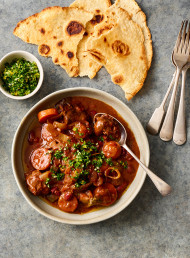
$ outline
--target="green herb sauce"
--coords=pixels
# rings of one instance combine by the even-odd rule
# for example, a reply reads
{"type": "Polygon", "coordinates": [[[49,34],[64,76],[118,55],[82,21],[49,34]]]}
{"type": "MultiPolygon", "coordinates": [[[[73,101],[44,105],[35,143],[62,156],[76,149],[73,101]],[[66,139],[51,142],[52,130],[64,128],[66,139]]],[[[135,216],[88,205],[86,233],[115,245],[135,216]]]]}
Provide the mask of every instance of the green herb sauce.
{"type": "Polygon", "coordinates": [[[23,58],[17,58],[19,59],[14,59],[11,63],[7,63],[5,64],[5,68],[2,74],[1,75],[1,79],[3,83],[3,86],[7,92],[8,91],[11,95],[18,96],[22,96],[30,94],[36,87],[38,83],[40,76],[40,74],[36,63],[28,61],[23,58]]]}

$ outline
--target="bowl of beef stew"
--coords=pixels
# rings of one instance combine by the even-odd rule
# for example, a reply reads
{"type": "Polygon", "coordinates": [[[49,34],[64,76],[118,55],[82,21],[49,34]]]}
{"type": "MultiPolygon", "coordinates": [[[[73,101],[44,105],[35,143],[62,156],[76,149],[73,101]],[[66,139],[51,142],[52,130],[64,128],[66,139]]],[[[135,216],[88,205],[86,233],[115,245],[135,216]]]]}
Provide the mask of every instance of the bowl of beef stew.
{"type": "Polygon", "coordinates": [[[95,123],[93,117],[98,113],[106,113],[111,115],[124,124],[128,134],[127,143],[134,153],[148,166],[149,160],[149,146],[145,132],[138,119],[128,107],[118,99],[107,93],[99,90],[86,88],[74,88],[54,92],[37,103],[25,116],[22,120],[15,134],[12,149],[12,163],[14,175],[20,190],[25,198],[33,208],[48,218],[64,223],[73,224],[88,224],[98,222],[110,218],[128,206],[136,196],[140,190],[144,182],[146,174],[138,165],[136,162],[122,147],[118,146],[119,136],[119,132],[116,124],[105,117],[95,123]]]}

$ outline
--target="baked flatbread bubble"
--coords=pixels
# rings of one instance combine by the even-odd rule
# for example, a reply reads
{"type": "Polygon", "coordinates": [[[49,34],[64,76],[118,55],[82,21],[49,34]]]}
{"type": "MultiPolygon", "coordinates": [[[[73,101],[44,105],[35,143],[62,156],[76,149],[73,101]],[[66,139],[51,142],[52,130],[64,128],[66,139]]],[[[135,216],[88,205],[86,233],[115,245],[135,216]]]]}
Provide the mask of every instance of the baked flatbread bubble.
{"type": "Polygon", "coordinates": [[[145,43],[144,41],[146,53],[147,58],[147,62],[148,68],[150,68],[153,54],[152,42],[151,38],[151,34],[146,22],[146,17],[145,13],[144,13],[136,2],[135,0],[116,0],[115,4],[116,6],[124,9],[128,12],[132,19],[134,21],[142,28],[145,39],[145,43]]]}
{"type": "Polygon", "coordinates": [[[88,0],[76,0],[69,6],[74,7],[76,7],[84,9],[94,13],[94,16],[92,20],[87,23],[83,39],[79,42],[77,52],[77,57],[79,61],[79,76],[87,76],[91,79],[95,77],[96,73],[99,71],[102,66],[94,60],[91,59],[91,58],[85,50],[85,46],[88,39],[93,33],[94,31],[94,27],[98,24],[99,24],[104,20],[104,16],[103,13],[108,9],[111,4],[110,0],[92,0],[94,1],[88,0]]]}
{"type": "Polygon", "coordinates": [[[96,26],[94,36],[89,38],[87,42],[87,50],[90,54],[92,58],[104,66],[110,75],[113,82],[121,86],[125,93],[125,97],[129,100],[142,88],[145,79],[147,75],[148,66],[147,65],[147,61],[144,43],[144,35],[140,26],[132,20],[130,15],[123,9],[112,6],[105,13],[106,17],[104,22],[100,25],[96,26]]]}
{"type": "Polygon", "coordinates": [[[31,16],[24,20],[18,23],[14,30],[14,34],[26,42],[38,45],[38,51],[40,55],[47,57],[51,56],[54,63],[64,68],[70,77],[75,77],[79,75],[79,67],[77,55],[77,47],[85,32],[85,27],[87,22],[93,18],[93,13],[85,11],[85,10],[72,7],[63,7],[55,6],[46,8],[40,12],[31,16]]]}

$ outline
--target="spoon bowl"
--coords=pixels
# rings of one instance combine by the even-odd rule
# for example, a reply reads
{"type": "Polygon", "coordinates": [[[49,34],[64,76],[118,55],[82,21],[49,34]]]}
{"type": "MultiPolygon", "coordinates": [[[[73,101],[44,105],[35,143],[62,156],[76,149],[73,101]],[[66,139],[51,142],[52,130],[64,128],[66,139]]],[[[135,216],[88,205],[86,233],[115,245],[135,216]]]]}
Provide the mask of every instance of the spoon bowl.
{"type": "Polygon", "coordinates": [[[144,170],[150,178],[156,187],[159,192],[160,192],[162,196],[165,196],[171,193],[171,187],[165,182],[156,175],[141,162],[138,158],[130,149],[126,144],[127,137],[127,133],[125,128],[122,123],[121,123],[114,117],[106,113],[97,113],[94,117],[94,123],[96,122],[96,118],[99,117],[103,116],[110,117],[110,119],[115,121],[118,123],[121,135],[120,134],[120,138],[118,142],[121,146],[127,150],[131,155],[139,164],[144,170]]]}

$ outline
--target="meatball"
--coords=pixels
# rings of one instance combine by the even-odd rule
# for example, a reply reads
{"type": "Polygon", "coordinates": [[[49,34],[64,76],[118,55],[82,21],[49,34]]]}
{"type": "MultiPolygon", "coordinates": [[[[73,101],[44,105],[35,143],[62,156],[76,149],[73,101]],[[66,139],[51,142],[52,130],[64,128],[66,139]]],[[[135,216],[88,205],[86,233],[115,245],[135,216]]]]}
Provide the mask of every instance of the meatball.
{"type": "Polygon", "coordinates": [[[116,159],[121,155],[121,147],[118,142],[112,141],[108,141],[110,142],[106,142],[103,146],[103,149],[102,150],[104,154],[107,158],[111,158],[116,159]]]}
{"type": "Polygon", "coordinates": [[[50,190],[49,189],[45,184],[45,180],[44,182],[42,175],[44,175],[38,170],[36,170],[31,173],[31,174],[26,176],[26,180],[28,188],[32,194],[37,195],[46,195],[48,194],[50,190]]]}
{"type": "Polygon", "coordinates": [[[75,137],[75,138],[79,139],[81,138],[85,138],[89,135],[91,131],[89,125],[90,124],[86,121],[84,122],[77,122],[75,123],[73,129],[72,127],[72,132],[75,137]]]}
{"type": "Polygon", "coordinates": [[[100,115],[102,116],[97,116],[95,120],[94,127],[94,131],[97,136],[104,135],[109,136],[107,137],[111,136],[116,139],[119,139],[120,137],[120,129],[118,123],[108,115],[100,115]]]}
{"type": "Polygon", "coordinates": [[[111,184],[110,183],[106,183],[101,186],[97,187],[94,191],[94,198],[97,204],[104,206],[108,206],[114,203],[117,199],[117,191],[115,187],[111,184]]]}

